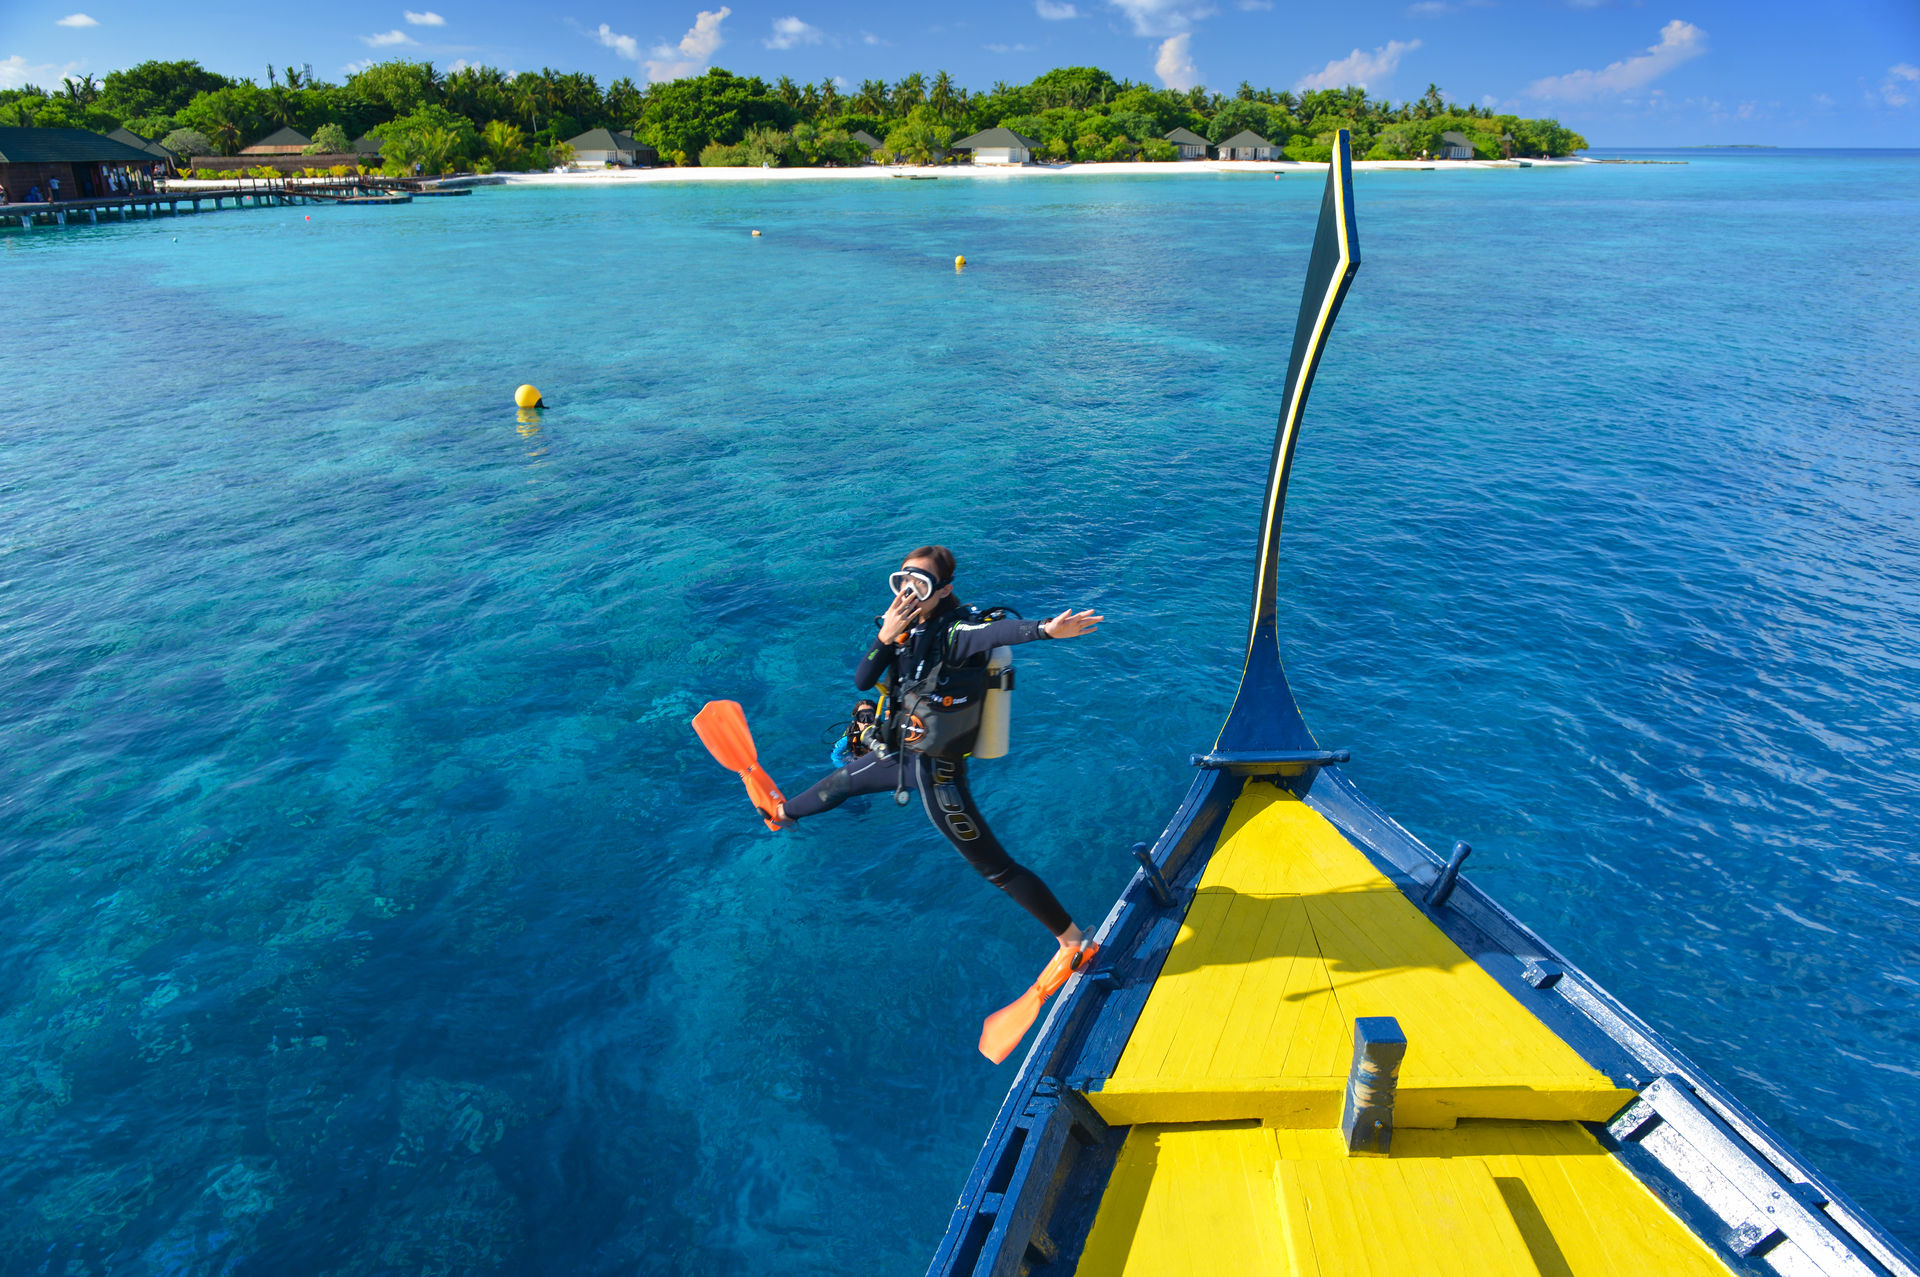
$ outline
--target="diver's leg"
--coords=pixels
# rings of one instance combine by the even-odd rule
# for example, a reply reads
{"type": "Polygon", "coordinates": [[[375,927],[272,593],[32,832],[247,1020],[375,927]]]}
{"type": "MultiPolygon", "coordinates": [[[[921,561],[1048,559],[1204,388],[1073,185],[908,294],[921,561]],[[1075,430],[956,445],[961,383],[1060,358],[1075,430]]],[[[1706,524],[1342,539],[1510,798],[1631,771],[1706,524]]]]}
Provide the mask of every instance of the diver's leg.
{"type": "Polygon", "coordinates": [[[876,753],[870,753],[829,774],[811,787],[786,801],[780,815],[787,820],[796,820],[835,808],[852,797],[892,790],[901,782],[900,755],[895,754],[884,759],[876,753]]]}
{"type": "Polygon", "coordinates": [[[1065,909],[1039,877],[1012,859],[990,831],[970,796],[964,760],[933,759],[913,754],[923,804],[931,821],[977,872],[1009,895],[1052,933],[1064,946],[1079,945],[1083,936],[1065,909]]]}

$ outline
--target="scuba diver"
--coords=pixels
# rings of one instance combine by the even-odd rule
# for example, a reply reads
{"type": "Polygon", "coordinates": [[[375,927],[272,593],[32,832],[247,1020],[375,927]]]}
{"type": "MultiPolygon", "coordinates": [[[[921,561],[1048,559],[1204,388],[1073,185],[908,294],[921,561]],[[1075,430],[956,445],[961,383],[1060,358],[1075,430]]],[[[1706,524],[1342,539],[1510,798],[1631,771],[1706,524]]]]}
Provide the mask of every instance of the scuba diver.
{"type": "Polygon", "coordinates": [[[836,769],[871,752],[869,729],[876,725],[878,709],[877,701],[864,697],[856,702],[850,720],[832,748],[829,761],[836,769]]]}
{"type": "Polygon", "coordinates": [[[858,689],[884,688],[871,723],[861,723],[864,701],[834,755],[849,761],[789,800],[760,766],[741,706],[731,701],[708,701],[691,724],[716,760],[737,773],[769,828],[778,830],[862,796],[891,791],[902,806],[917,792],[929,819],[976,871],[1015,900],[1053,935],[1059,946],[1035,982],[1014,1002],[985,1018],[979,1051],[995,1064],[1004,1062],[1034,1022],[1043,1004],[1075,973],[1086,969],[1099,952],[1040,878],[1011,857],[993,835],[970,795],[966,763],[978,743],[987,757],[1004,753],[1005,693],[1012,689],[1010,646],[1040,640],[1063,640],[1092,632],[1104,618],[1086,609],[1031,622],[997,608],[984,611],[963,605],[953,596],[954,556],[942,545],[916,548],[889,578],[893,599],[878,621],[878,634],[856,669],[858,689]],[[992,691],[1000,693],[998,720],[993,721],[992,691]],[[983,726],[998,739],[983,740],[983,726]]]}
{"type": "Polygon", "coordinates": [[[1010,691],[1012,670],[989,670],[995,649],[1034,641],[1068,639],[1094,631],[1104,618],[1090,611],[1065,610],[1040,622],[964,606],[954,596],[955,557],[942,545],[916,548],[890,577],[891,603],[878,621],[878,634],[856,669],[856,688],[884,687],[874,722],[860,729],[857,740],[867,749],[789,800],[761,769],[741,710],[735,702],[710,702],[693,724],[717,759],[743,777],[750,797],[770,828],[777,829],[832,809],[854,797],[891,791],[902,806],[916,793],[931,822],[976,871],[1015,900],[1057,939],[1068,969],[1077,969],[1084,945],[1084,934],[1042,880],[1006,853],[975,804],[968,784],[967,761],[979,737],[991,680],[1010,691]]]}

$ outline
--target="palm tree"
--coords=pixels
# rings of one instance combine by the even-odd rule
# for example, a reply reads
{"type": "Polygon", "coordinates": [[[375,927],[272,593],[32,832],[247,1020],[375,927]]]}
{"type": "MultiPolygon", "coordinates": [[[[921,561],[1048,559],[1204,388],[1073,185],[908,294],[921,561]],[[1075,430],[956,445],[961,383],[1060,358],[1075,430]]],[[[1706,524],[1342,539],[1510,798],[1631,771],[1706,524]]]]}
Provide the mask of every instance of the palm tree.
{"type": "Polygon", "coordinates": [[[497,119],[488,122],[481,131],[480,138],[484,151],[497,169],[512,169],[523,159],[525,136],[517,126],[506,121],[497,119]]]}
{"type": "Polygon", "coordinates": [[[213,139],[220,148],[223,156],[233,156],[239,149],[242,137],[240,125],[230,112],[224,112],[213,124],[213,139]]]}
{"type": "Polygon", "coordinates": [[[854,109],[863,114],[883,116],[887,113],[889,104],[888,88],[883,80],[870,79],[862,81],[859,91],[853,102],[854,109]]]}
{"type": "Polygon", "coordinates": [[[91,73],[84,73],[80,80],[68,77],[65,82],[65,93],[69,100],[76,105],[84,107],[93,103],[100,96],[100,86],[91,73]]]}
{"type": "Polygon", "coordinates": [[[609,85],[606,94],[606,114],[612,122],[623,127],[630,127],[639,118],[644,107],[644,94],[629,77],[623,77],[609,85]]]}
{"type": "Polygon", "coordinates": [[[894,103],[899,113],[904,114],[925,101],[925,82],[921,73],[915,72],[905,77],[895,86],[894,103]]]}
{"type": "Polygon", "coordinates": [[[938,118],[946,119],[956,104],[955,86],[952,78],[948,72],[942,70],[937,73],[928,95],[928,102],[938,118]]]}
{"type": "Polygon", "coordinates": [[[822,79],[818,87],[819,111],[820,116],[830,116],[837,113],[842,103],[839,89],[831,77],[822,79]]]}
{"type": "Polygon", "coordinates": [[[790,76],[782,75],[775,84],[775,92],[782,102],[792,108],[798,108],[802,96],[799,88],[790,76]]]}

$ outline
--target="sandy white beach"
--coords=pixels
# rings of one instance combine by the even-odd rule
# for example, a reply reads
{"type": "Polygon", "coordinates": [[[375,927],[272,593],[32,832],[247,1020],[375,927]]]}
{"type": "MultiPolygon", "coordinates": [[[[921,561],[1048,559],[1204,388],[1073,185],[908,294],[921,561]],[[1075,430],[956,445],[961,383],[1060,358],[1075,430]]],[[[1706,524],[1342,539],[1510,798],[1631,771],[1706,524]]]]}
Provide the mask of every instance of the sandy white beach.
{"type": "MultiPolygon", "coordinates": [[[[508,184],[565,186],[634,184],[660,182],[796,181],[861,181],[911,177],[998,180],[1024,180],[1049,177],[1149,175],[1322,175],[1328,168],[1327,163],[1213,161],[1111,162],[1016,165],[862,166],[843,168],[672,167],[499,174],[508,184]]],[[[1595,162],[1584,158],[1511,161],[1354,161],[1354,171],[1421,171],[1450,172],[1582,165],[1595,162]]]]}

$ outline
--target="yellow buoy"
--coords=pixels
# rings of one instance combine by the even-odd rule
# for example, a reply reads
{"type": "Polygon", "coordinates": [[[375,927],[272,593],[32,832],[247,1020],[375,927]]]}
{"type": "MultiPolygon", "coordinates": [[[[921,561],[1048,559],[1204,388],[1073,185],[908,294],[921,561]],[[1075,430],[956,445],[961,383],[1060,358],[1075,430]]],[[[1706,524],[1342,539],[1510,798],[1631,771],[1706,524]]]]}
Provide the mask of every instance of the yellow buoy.
{"type": "Polygon", "coordinates": [[[544,404],[542,396],[537,388],[529,384],[523,384],[514,392],[514,401],[517,407],[524,409],[543,408],[544,404]]]}
{"type": "Polygon", "coordinates": [[[956,255],[954,262],[955,269],[959,270],[964,268],[966,264],[966,258],[962,255],[956,255]]]}
{"type": "Polygon", "coordinates": [[[761,237],[761,231],[757,229],[753,229],[751,233],[753,237],[761,237]]]}

